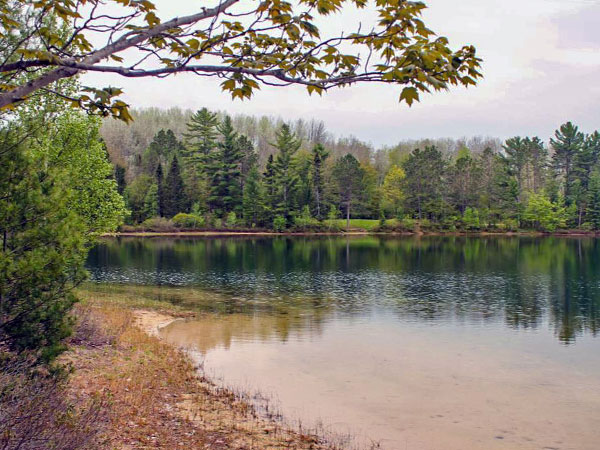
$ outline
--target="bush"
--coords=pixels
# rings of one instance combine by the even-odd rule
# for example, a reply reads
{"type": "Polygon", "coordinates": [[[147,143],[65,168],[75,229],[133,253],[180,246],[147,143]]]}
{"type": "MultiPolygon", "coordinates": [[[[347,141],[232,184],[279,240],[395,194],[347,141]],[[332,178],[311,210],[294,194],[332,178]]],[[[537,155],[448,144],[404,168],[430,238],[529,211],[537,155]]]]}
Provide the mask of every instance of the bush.
{"type": "Polygon", "coordinates": [[[537,230],[552,232],[559,228],[563,228],[566,226],[567,218],[574,215],[574,211],[570,212],[559,202],[553,202],[545,196],[541,194],[530,193],[527,206],[522,216],[522,221],[529,226],[537,230]]]}
{"type": "Polygon", "coordinates": [[[237,217],[235,212],[229,212],[226,219],[226,226],[229,228],[234,228],[237,226],[238,222],[237,217]]]}
{"type": "Polygon", "coordinates": [[[396,219],[386,220],[384,224],[375,229],[375,231],[382,232],[414,232],[415,228],[416,221],[408,216],[406,216],[400,219],[396,219]]]}
{"type": "Polygon", "coordinates": [[[498,225],[498,228],[503,231],[517,231],[518,229],[518,221],[515,219],[505,219],[502,223],[498,225]]]}
{"type": "Polygon", "coordinates": [[[89,400],[75,398],[67,392],[67,380],[64,374],[47,375],[40,374],[28,363],[21,360],[4,366],[0,372],[0,449],[54,449],[69,450],[102,448],[100,435],[108,422],[107,411],[107,399],[99,397],[89,400]]]}
{"type": "Polygon", "coordinates": [[[286,228],[286,221],[284,217],[280,215],[278,215],[274,218],[273,223],[273,230],[277,232],[281,232],[285,230],[286,228]]]}
{"type": "Polygon", "coordinates": [[[295,218],[294,223],[294,230],[299,231],[321,231],[326,229],[326,225],[311,216],[310,210],[308,206],[305,206],[303,209],[301,214],[295,218]]]}
{"type": "MultiPolygon", "coordinates": [[[[67,114],[55,122],[36,122],[36,129],[43,130],[43,134],[37,135],[35,130],[18,129],[18,123],[4,124],[0,129],[0,230],[4,230],[3,243],[0,247],[0,359],[6,351],[25,354],[39,362],[48,363],[66,348],[63,341],[70,333],[72,322],[68,313],[77,299],[72,290],[86,277],[84,265],[88,249],[98,234],[113,231],[119,224],[125,212],[123,201],[117,191],[115,181],[109,178],[113,169],[106,159],[106,153],[98,138],[99,122],[84,116],[67,114]]],[[[0,391],[4,385],[0,380],[0,391]]]]}
{"type": "Polygon", "coordinates": [[[143,231],[162,232],[168,232],[175,231],[176,228],[172,220],[162,217],[156,217],[145,220],[140,226],[143,231]]]}
{"type": "Polygon", "coordinates": [[[480,224],[479,211],[475,208],[467,207],[463,215],[462,221],[464,226],[466,230],[472,231],[479,230],[480,224]]]}
{"type": "Polygon", "coordinates": [[[175,226],[179,228],[190,229],[194,229],[203,228],[205,225],[205,221],[204,217],[195,214],[179,213],[173,217],[172,221],[175,226]]]}

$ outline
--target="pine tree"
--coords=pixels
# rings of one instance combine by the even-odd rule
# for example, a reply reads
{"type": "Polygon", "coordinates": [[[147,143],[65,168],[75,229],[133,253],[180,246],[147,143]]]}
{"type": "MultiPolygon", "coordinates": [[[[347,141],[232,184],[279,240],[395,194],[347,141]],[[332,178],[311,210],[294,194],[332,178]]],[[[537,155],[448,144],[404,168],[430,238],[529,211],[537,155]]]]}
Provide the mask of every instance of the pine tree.
{"type": "Polygon", "coordinates": [[[305,211],[305,206],[310,208],[312,204],[313,191],[311,175],[313,167],[312,154],[306,151],[302,150],[297,153],[294,159],[294,170],[298,178],[298,182],[296,188],[296,195],[295,206],[297,211],[305,211]]]}
{"type": "Polygon", "coordinates": [[[349,153],[336,161],[333,171],[333,176],[336,182],[340,200],[346,212],[346,222],[348,228],[350,224],[351,210],[353,205],[357,200],[363,187],[362,179],[364,173],[357,159],[349,153]]]}
{"type": "Polygon", "coordinates": [[[241,178],[241,172],[240,168],[242,155],[238,145],[238,137],[232,126],[231,118],[227,115],[218,129],[221,135],[221,141],[218,145],[218,151],[212,159],[210,167],[211,172],[210,191],[208,201],[211,208],[218,216],[223,216],[230,212],[241,213],[242,196],[240,180],[241,178]]]}
{"type": "Polygon", "coordinates": [[[142,165],[145,172],[149,174],[155,173],[158,164],[166,165],[173,157],[183,151],[183,146],[177,139],[173,131],[169,129],[165,131],[161,129],[156,135],[142,156],[142,165]]]}
{"type": "Polygon", "coordinates": [[[263,174],[264,192],[264,196],[265,200],[263,205],[266,224],[271,225],[273,220],[276,207],[276,196],[275,177],[274,160],[273,155],[269,155],[263,174]]]}
{"type": "Polygon", "coordinates": [[[157,190],[157,210],[158,216],[163,217],[165,214],[165,198],[163,182],[163,173],[162,164],[159,163],[156,169],[155,175],[157,190]]]}
{"type": "Polygon", "coordinates": [[[480,170],[475,159],[471,156],[471,152],[467,148],[463,148],[459,152],[458,156],[454,163],[449,169],[449,175],[448,179],[449,183],[449,195],[454,205],[460,214],[464,214],[468,206],[476,206],[478,198],[478,188],[480,181],[480,170]]]}
{"type": "Polygon", "coordinates": [[[575,162],[582,149],[584,141],[584,137],[583,133],[579,132],[578,127],[573,125],[570,121],[563,125],[555,133],[555,138],[550,140],[552,146],[554,151],[553,160],[555,170],[558,175],[563,177],[564,183],[564,193],[565,201],[568,206],[574,202],[572,189],[576,178],[574,168],[575,162]]]}
{"type": "Polygon", "coordinates": [[[496,155],[493,167],[492,185],[490,191],[490,204],[492,207],[494,215],[499,219],[504,219],[519,220],[521,209],[519,202],[519,197],[520,193],[518,183],[512,172],[509,168],[507,160],[499,155],[496,155]]]}
{"type": "Polygon", "coordinates": [[[216,150],[218,132],[217,131],[218,120],[216,113],[211,113],[207,108],[203,108],[192,115],[187,125],[187,132],[184,136],[186,143],[186,148],[183,154],[187,165],[194,168],[199,173],[203,173],[205,166],[210,163],[208,160],[212,152],[216,150]]]}
{"type": "Polygon", "coordinates": [[[542,140],[538,137],[531,138],[527,138],[527,143],[529,147],[530,163],[532,167],[532,191],[539,194],[543,189],[546,182],[546,177],[548,165],[548,151],[542,140]]]}
{"type": "Polygon", "coordinates": [[[403,168],[405,172],[406,200],[407,207],[415,211],[418,219],[428,218],[430,219],[439,218],[442,213],[444,200],[442,194],[444,190],[445,180],[445,175],[447,168],[447,163],[443,157],[442,153],[434,146],[427,146],[425,150],[415,149],[403,163],[403,168]]]}
{"type": "Polygon", "coordinates": [[[254,227],[262,224],[263,216],[263,193],[260,184],[260,177],[256,165],[248,173],[244,187],[243,198],[243,217],[247,226],[254,227]]]}
{"type": "Polygon", "coordinates": [[[119,193],[119,194],[123,194],[124,191],[126,187],[126,182],[125,177],[126,171],[125,167],[121,166],[120,164],[116,164],[114,170],[114,176],[115,180],[117,183],[117,189],[119,193]]]}
{"type": "Polygon", "coordinates": [[[294,170],[293,163],[293,157],[300,147],[301,142],[293,133],[287,124],[283,124],[277,133],[275,146],[278,150],[277,156],[274,162],[273,167],[275,175],[275,185],[276,207],[275,213],[284,217],[287,223],[290,223],[294,210],[294,202],[295,192],[298,181],[298,177],[294,170]]]}
{"type": "Polygon", "coordinates": [[[312,176],[313,194],[315,206],[315,217],[320,221],[324,219],[325,214],[325,210],[323,206],[324,194],[323,164],[324,164],[329,155],[322,144],[316,144],[313,149],[313,169],[312,176]]]}
{"type": "Polygon", "coordinates": [[[183,181],[180,171],[178,159],[175,155],[171,162],[167,176],[164,185],[164,195],[163,216],[170,218],[181,212],[186,212],[188,209],[189,203],[186,198],[183,181]]]}
{"type": "Polygon", "coordinates": [[[147,191],[144,198],[144,202],[142,211],[142,215],[144,220],[150,218],[155,217],[159,215],[158,200],[158,191],[157,184],[153,183],[147,191]]]}
{"type": "Polygon", "coordinates": [[[600,230],[600,174],[597,170],[591,173],[589,184],[588,197],[588,207],[587,216],[590,223],[591,223],[594,230],[600,230]]]}
{"type": "Polygon", "coordinates": [[[244,185],[247,178],[251,170],[257,165],[258,161],[258,156],[254,149],[252,142],[245,135],[241,135],[238,137],[237,144],[240,152],[241,158],[240,166],[241,178],[240,177],[242,191],[244,191],[244,185]]]}

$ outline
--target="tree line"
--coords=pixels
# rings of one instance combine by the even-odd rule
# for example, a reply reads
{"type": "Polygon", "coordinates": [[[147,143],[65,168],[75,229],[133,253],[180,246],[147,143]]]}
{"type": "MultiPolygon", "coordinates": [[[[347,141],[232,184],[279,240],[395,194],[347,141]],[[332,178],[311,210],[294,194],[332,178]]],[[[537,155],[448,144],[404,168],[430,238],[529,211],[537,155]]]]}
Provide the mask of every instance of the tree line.
{"type": "Polygon", "coordinates": [[[179,138],[172,129],[158,130],[148,147],[115,166],[115,177],[131,212],[129,224],[156,223],[157,218],[173,219],[174,225],[185,228],[252,228],[316,230],[331,226],[335,219],[344,218],[349,226],[351,218],[379,220],[381,229],[406,230],[506,230],[529,229],[552,232],[558,228],[600,229],[600,133],[585,134],[569,121],[561,126],[547,144],[538,137],[513,137],[501,143],[494,139],[463,140],[450,146],[447,141],[414,141],[415,148],[408,150],[409,142],[394,147],[356,156],[356,152],[333,152],[327,145],[326,132],[321,134],[324,144],[301,135],[294,126],[281,121],[274,131],[268,155],[257,150],[258,141],[241,132],[232,118],[203,108],[190,116],[179,138]]]}

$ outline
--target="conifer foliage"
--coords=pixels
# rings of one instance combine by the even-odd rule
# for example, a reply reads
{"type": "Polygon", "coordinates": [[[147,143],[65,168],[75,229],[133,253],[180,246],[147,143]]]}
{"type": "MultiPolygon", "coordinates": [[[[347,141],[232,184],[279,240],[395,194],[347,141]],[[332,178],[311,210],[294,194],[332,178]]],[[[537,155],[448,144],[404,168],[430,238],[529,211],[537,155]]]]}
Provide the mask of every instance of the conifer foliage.
{"type": "Polygon", "coordinates": [[[596,131],[586,135],[570,122],[561,126],[547,144],[538,137],[512,137],[494,147],[469,148],[464,142],[451,151],[438,147],[435,142],[425,142],[412,148],[392,148],[372,152],[357,140],[340,139],[346,150],[332,149],[324,128],[301,122],[295,125],[258,120],[233,118],[204,108],[191,115],[181,142],[170,129],[160,129],[143,154],[141,171],[134,161],[125,170],[116,168],[121,185],[129,180],[124,190],[131,213],[131,223],[138,223],[157,215],[170,218],[180,213],[194,213],[194,222],[214,226],[284,229],[331,229],[333,218],[343,214],[349,227],[353,218],[377,220],[381,227],[422,228],[473,231],[492,229],[514,230],[521,228],[551,231],[566,227],[600,231],[600,133],[596,131]]]}

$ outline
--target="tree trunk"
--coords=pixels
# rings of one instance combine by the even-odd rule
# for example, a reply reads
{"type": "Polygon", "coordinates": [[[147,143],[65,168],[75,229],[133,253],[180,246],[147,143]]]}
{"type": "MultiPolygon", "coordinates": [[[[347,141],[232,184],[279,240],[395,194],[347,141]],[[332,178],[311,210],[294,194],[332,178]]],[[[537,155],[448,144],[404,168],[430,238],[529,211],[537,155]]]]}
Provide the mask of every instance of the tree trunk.
{"type": "Polygon", "coordinates": [[[351,201],[349,198],[347,202],[346,219],[346,228],[349,229],[350,223],[350,205],[351,201]]]}
{"type": "Polygon", "coordinates": [[[316,206],[317,212],[316,210],[318,220],[321,220],[322,216],[321,218],[320,199],[320,193],[318,187],[315,191],[316,197],[316,206]]]}

